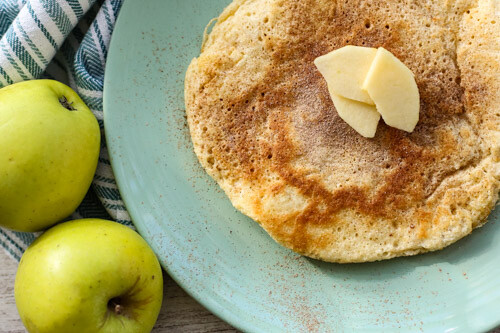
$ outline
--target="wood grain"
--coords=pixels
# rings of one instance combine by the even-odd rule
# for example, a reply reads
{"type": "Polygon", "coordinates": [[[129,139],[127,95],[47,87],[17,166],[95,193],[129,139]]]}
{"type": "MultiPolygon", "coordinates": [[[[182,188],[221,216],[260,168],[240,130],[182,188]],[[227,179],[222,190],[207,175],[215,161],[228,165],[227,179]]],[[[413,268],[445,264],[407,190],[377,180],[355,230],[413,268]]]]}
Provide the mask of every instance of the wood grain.
{"type": "Polygon", "coordinates": [[[15,274],[17,266],[17,262],[7,255],[5,251],[0,248],[0,332],[25,332],[24,327],[19,318],[15,304],[14,295],[14,284],[15,274]]]}

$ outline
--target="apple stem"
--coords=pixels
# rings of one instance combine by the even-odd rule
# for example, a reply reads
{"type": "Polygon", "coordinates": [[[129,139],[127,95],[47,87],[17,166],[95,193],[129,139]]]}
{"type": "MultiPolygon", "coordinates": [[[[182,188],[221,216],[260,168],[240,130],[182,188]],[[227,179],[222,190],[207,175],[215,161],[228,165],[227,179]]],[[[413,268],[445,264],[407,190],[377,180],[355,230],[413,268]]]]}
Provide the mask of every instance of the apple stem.
{"type": "Polygon", "coordinates": [[[117,298],[112,298],[108,303],[108,309],[113,312],[117,315],[119,315],[123,314],[124,310],[124,307],[120,304],[121,300],[119,297],[115,297],[117,298]]]}
{"type": "Polygon", "coordinates": [[[65,96],[63,96],[59,98],[59,100],[60,104],[68,110],[71,111],[77,110],[72,106],[73,102],[71,102],[70,104],[65,96]]]}
{"type": "Polygon", "coordinates": [[[119,304],[115,304],[114,310],[115,314],[119,315],[122,314],[123,309],[121,305],[119,304]]]}

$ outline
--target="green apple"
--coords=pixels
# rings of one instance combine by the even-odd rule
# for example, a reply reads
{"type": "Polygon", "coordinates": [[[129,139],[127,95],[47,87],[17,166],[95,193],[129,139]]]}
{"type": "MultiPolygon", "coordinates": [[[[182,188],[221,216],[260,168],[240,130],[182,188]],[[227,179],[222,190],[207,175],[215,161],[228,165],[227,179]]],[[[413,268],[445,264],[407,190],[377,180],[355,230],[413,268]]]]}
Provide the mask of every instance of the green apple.
{"type": "Polygon", "coordinates": [[[82,201],[91,183],[96,169],[100,146],[100,131],[96,118],[77,94],[67,86],[54,80],[32,80],[11,85],[0,89],[0,225],[17,231],[37,231],[48,227],[70,215],[82,201]]]}
{"type": "Polygon", "coordinates": [[[48,230],[27,249],[20,262],[15,281],[15,300],[21,319],[29,332],[49,333],[67,332],[148,332],[153,328],[161,307],[163,293],[162,270],[154,253],[145,241],[134,231],[127,227],[114,222],[96,219],[84,219],[62,223],[48,230]]]}

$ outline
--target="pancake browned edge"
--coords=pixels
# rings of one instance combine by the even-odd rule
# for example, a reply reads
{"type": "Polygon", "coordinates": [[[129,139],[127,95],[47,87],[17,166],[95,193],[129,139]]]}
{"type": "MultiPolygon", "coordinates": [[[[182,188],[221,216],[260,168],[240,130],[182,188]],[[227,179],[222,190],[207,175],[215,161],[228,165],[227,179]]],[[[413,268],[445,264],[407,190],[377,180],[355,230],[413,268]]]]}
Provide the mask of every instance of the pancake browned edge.
{"type": "Polygon", "coordinates": [[[185,95],[187,117],[195,152],[203,166],[227,194],[235,207],[258,222],[279,243],[306,256],[334,262],[366,262],[442,249],[484,224],[497,199],[500,186],[500,21],[496,16],[495,0],[463,1],[321,0],[236,0],[224,10],[204,44],[200,56],[192,61],[186,74],[185,95]],[[421,97],[420,120],[414,132],[406,133],[380,123],[374,139],[364,139],[339,118],[329,96],[326,84],[313,63],[314,58],[346,45],[384,47],[406,64],[414,73],[421,97]]]}

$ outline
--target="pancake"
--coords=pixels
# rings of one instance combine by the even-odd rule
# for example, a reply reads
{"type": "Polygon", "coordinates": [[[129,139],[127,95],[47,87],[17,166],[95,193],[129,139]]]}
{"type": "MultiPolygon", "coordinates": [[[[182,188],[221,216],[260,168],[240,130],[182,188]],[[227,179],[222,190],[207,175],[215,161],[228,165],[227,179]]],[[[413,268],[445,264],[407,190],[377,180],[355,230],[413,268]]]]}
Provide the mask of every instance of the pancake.
{"type": "Polygon", "coordinates": [[[494,0],[409,1],[401,0],[236,0],[223,11],[204,43],[199,57],[192,60],[185,77],[185,98],[187,118],[195,153],[208,174],[216,180],[236,208],[256,221],[280,244],[306,256],[332,262],[366,262],[442,249],[483,225],[498,199],[500,184],[500,22],[495,12],[500,10],[494,0]],[[363,138],[339,118],[329,95],[326,83],[312,62],[315,58],[346,45],[383,47],[393,53],[414,73],[420,94],[420,120],[411,134],[386,126],[381,120],[374,139],[363,138]]]}

